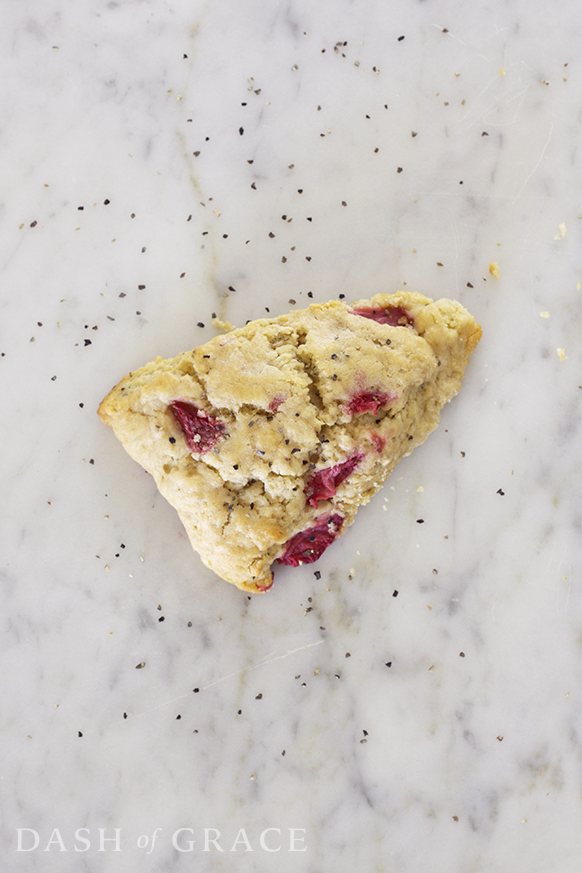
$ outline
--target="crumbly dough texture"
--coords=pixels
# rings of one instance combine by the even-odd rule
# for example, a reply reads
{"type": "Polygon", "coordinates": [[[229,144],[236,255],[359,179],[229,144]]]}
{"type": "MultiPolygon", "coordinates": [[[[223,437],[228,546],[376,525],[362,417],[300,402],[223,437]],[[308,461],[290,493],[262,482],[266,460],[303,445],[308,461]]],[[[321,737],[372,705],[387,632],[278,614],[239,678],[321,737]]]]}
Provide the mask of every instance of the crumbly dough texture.
{"type": "Polygon", "coordinates": [[[125,377],[100,404],[99,415],[113,430],[129,454],[153,476],[162,495],[176,508],[193,546],[207,566],[224,579],[249,592],[266,591],[272,584],[272,566],[277,560],[294,565],[311,562],[354,521],[358,507],[368,502],[397,463],[437,427],[442,407],[458,392],[469,357],[481,337],[481,328],[459,303],[444,299],[435,302],[421,294],[402,291],[392,295],[382,294],[349,305],[334,300],[272,319],[260,319],[169,360],[157,359],[125,377]]]}

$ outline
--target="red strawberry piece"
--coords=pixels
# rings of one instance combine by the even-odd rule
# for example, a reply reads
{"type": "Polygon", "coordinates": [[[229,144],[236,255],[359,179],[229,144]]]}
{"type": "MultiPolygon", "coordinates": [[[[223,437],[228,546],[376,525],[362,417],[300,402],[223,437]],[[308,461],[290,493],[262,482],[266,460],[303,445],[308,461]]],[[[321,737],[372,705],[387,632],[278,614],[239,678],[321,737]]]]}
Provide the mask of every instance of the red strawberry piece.
{"type": "Polygon", "coordinates": [[[343,523],[343,518],[337,514],[333,514],[321,518],[312,526],[294,536],[287,542],[284,554],[278,559],[279,563],[294,567],[315,562],[332,543],[337,537],[343,523]]]}
{"type": "Polygon", "coordinates": [[[372,442],[374,446],[378,453],[382,452],[386,443],[386,438],[381,436],[376,431],[370,431],[369,435],[372,442]]]}
{"type": "Polygon", "coordinates": [[[194,405],[183,401],[173,401],[169,406],[183,433],[191,450],[197,453],[203,454],[211,449],[225,433],[226,429],[224,424],[194,405]]]}
{"type": "Polygon", "coordinates": [[[376,415],[379,409],[398,398],[398,394],[393,392],[388,393],[384,392],[362,391],[352,396],[344,407],[344,411],[350,415],[362,413],[369,411],[376,415]]]}
{"type": "Polygon", "coordinates": [[[382,308],[368,307],[361,307],[351,310],[351,313],[357,315],[373,320],[380,324],[387,324],[393,326],[402,326],[413,325],[414,321],[412,317],[403,307],[397,306],[390,306],[382,308]]]}
{"type": "Polygon", "coordinates": [[[275,413],[278,411],[279,407],[285,400],[285,396],[281,394],[277,394],[271,401],[268,408],[271,412],[275,413]]]}
{"type": "Polygon", "coordinates": [[[324,500],[333,497],[336,493],[337,488],[351,473],[364,456],[360,451],[345,461],[331,467],[320,470],[311,476],[306,485],[305,492],[307,498],[307,502],[313,507],[317,508],[319,500],[324,500]]]}

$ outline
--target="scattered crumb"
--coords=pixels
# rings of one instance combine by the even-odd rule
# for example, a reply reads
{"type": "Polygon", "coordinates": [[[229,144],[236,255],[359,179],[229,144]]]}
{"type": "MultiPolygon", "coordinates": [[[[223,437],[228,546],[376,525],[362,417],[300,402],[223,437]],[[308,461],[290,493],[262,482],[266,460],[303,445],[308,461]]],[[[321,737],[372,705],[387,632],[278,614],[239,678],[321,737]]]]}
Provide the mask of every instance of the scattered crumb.
{"type": "Polygon", "coordinates": [[[500,269],[498,263],[497,263],[493,261],[489,263],[489,272],[495,279],[499,279],[500,277],[500,269]]]}
{"type": "Polygon", "coordinates": [[[540,313],[540,317],[547,319],[550,317],[550,313],[546,311],[544,311],[540,313]]]}
{"type": "Polygon", "coordinates": [[[558,228],[558,232],[554,237],[555,241],[565,237],[567,230],[565,223],[561,223],[558,228]]]}
{"type": "Polygon", "coordinates": [[[566,359],[566,356],[563,348],[558,348],[557,351],[560,361],[562,361],[566,359]]]}

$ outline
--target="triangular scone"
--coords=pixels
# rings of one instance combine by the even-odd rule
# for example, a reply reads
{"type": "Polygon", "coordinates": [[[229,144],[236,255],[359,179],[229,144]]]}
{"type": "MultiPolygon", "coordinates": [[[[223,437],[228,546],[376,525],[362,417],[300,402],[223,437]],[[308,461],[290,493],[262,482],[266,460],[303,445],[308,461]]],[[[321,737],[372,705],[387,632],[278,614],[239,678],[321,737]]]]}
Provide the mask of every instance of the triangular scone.
{"type": "Polygon", "coordinates": [[[159,358],[123,379],[100,404],[99,416],[112,427],[128,453],[152,474],[162,495],[176,508],[193,545],[206,565],[223,578],[248,592],[266,591],[273,584],[272,564],[311,564],[353,521],[358,507],[368,502],[397,463],[436,428],[443,405],[459,391],[465,367],[482,331],[462,305],[445,299],[434,302],[420,294],[401,292],[393,295],[380,294],[351,306],[335,301],[272,319],[257,320],[168,361],[159,358]]]}

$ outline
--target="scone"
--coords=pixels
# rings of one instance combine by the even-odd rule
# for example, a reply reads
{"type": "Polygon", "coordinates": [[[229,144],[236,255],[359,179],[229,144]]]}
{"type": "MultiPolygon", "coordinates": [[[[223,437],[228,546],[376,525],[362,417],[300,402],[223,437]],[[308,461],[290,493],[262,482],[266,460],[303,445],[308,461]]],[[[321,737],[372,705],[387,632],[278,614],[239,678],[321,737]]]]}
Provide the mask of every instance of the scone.
{"type": "Polygon", "coordinates": [[[153,476],[161,493],[176,508],[193,546],[209,569],[247,592],[264,592],[273,585],[272,565],[279,563],[295,566],[312,563],[354,520],[358,507],[368,502],[400,459],[409,454],[437,426],[443,405],[458,392],[469,357],[480,339],[481,329],[461,304],[445,299],[434,302],[420,294],[401,291],[395,295],[382,294],[349,305],[334,301],[272,319],[259,319],[170,360],[158,358],[125,378],[102,401],[98,414],[113,430],[129,454],[153,476]]]}

